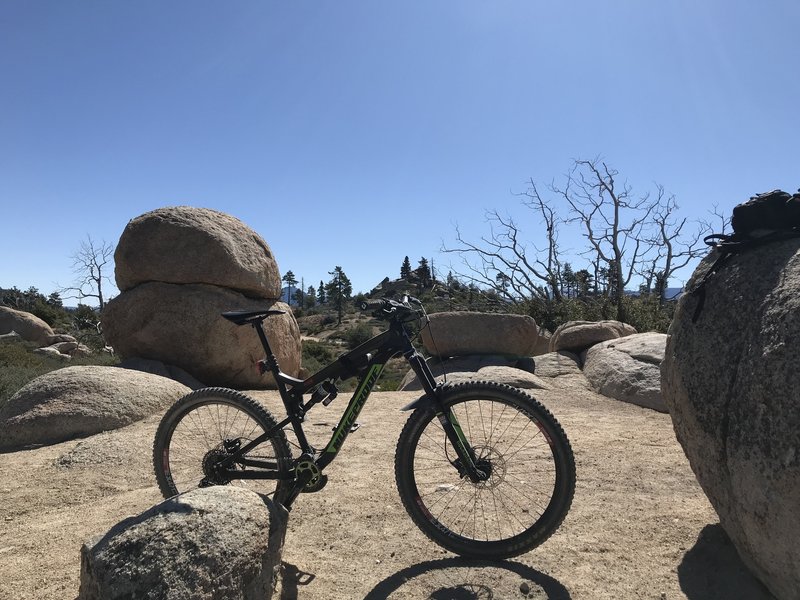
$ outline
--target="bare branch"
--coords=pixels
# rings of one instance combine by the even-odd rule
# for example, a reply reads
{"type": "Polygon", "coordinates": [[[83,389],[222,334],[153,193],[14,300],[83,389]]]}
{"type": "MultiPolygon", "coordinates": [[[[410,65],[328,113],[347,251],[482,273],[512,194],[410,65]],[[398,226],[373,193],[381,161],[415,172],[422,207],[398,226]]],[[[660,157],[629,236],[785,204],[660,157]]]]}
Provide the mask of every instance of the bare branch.
{"type": "Polygon", "coordinates": [[[104,282],[110,283],[108,273],[113,270],[113,259],[114,249],[113,245],[105,241],[95,242],[88,234],[85,240],[81,241],[79,248],[72,256],[72,269],[76,277],[72,286],[63,287],[59,290],[64,298],[74,298],[80,301],[90,297],[96,301],[100,310],[104,308],[106,300],[103,288],[104,282]]]}

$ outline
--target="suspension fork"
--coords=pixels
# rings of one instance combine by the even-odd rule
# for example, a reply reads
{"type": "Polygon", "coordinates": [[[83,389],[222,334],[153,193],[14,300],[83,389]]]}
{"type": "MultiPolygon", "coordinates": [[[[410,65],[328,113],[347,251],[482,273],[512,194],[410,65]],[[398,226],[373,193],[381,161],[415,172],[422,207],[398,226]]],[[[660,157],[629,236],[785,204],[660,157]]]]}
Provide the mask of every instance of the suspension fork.
{"type": "Polygon", "coordinates": [[[428,408],[434,412],[458,457],[463,470],[473,483],[483,481],[488,478],[488,474],[479,468],[476,463],[477,459],[474,450],[465,435],[453,411],[443,405],[440,394],[441,386],[437,384],[430,369],[425,361],[414,349],[405,354],[405,357],[414,371],[426,392],[425,396],[411,406],[415,407],[425,403],[428,408]]]}

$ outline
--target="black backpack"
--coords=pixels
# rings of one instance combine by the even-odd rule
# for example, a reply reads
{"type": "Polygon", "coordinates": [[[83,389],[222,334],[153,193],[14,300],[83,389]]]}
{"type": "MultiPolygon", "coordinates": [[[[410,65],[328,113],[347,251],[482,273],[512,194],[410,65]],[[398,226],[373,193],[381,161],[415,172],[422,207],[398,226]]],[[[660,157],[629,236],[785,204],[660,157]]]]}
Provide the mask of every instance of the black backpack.
{"type": "Polygon", "coordinates": [[[734,232],[733,236],[741,238],[748,237],[761,230],[770,231],[782,231],[800,228],[800,192],[792,195],[780,190],[776,190],[755,196],[748,201],[734,207],[731,223],[734,232]]]}
{"type": "Polygon", "coordinates": [[[705,285],[709,278],[720,269],[727,259],[733,254],[751,248],[772,242],[800,236],[800,189],[797,194],[791,195],[781,190],[772,191],[754,196],[746,202],[734,207],[731,222],[733,233],[729,235],[723,234],[712,234],[703,238],[706,244],[718,250],[719,254],[716,260],[695,287],[688,292],[699,297],[692,321],[697,322],[705,300],[705,285]]]}

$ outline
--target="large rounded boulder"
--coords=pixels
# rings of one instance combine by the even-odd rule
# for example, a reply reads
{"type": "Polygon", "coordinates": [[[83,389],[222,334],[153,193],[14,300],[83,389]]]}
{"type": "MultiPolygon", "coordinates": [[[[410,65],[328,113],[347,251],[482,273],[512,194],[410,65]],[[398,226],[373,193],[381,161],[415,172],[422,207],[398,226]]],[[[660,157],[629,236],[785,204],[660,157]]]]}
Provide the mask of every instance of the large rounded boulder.
{"type": "Polygon", "coordinates": [[[35,445],[47,445],[123,427],[151,415],[161,413],[177,400],[191,391],[188,387],[164,377],[116,367],[88,366],[73,366],[49,372],[27,383],[0,408],[0,452],[35,445]]]}
{"type": "MultiPolygon", "coordinates": [[[[699,481],[744,562],[778,598],[800,598],[800,406],[800,370],[797,365],[800,354],[800,242],[797,238],[762,246],[734,254],[709,277],[699,293],[682,295],[673,321],[662,367],[662,390],[678,438],[699,481]]],[[[687,286],[693,291],[718,257],[716,249],[700,265],[687,286]]]]}
{"type": "Polygon", "coordinates": [[[613,320],[605,320],[596,322],[586,321],[569,321],[558,327],[550,339],[549,349],[552,353],[564,350],[574,352],[580,352],[598,343],[609,340],[616,339],[637,333],[636,329],[628,324],[613,320]]]}
{"type": "Polygon", "coordinates": [[[0,335],[15,333],[22,340],[30,342],[40,347],[67,341],[74,342],[74,338],[70,336],[55,334],[51,327],[42,319],[31,313],[17,310],[0,305],[0,335]]]}
{"type": "Polygon", "coordinates": [[[106,534],[90,541],[81,548],[81,579],[78,600],[125,600],[135,598],[167,598],[201,600],[267,600],[272,597],[279,573],[287,518],[287,509],[248,490],[233,486],[213,486],[190,491],[165,501],[138,516],[129,518],[116,525],[106,534]]]}
{"type": "Polygon", "coordinates": [[[301,351],[299,327],[288,306],[278,301],[253,299],[231,290],[209,285],[178,285],[156,282],[141,284],[110,301],[102,313],[102,325],[106,339],[123,358],[141,357],[179,367],[207,385],[216,385],[243,389],[275,386],[272,377],[260,375],[257,362],[265,357],[258,335],[251,326],[237,326],[220,316],[224,311],[273,309],[284,310],[285,314],[268,317],[263,323],[273,352],[277,357],[283,372],[296,376],[300,367],[301,351]]]}
{"type": "Polygon", "coordinates": [[[431,355],[440,357],[499,354],[517,356],[530,356],[536,347],[538,336],[538,328],[533,318],[524,315],[493,313],[467,312],[443,312],[430,315],[430,325],[422,329],[421,336],[424,347],[431,355]]]}
{"type": "Polygon", "coordinates": [[[661,393],[660,366],[664,356],[667,335],[656,332],[648,332],[623,337],[599,343],[589,348],[585,354],[583,372],[593,388],[602,395],[662,412],[668,412],[661,393]]]}
{"type": "MultiPolygon", "coordinates": [[[[442,360],[433,357],[428,360],[428,364],[437,382],[457,383],[463,381],[472,381],[489,380],[525,389],[540,389],[549,387],[539,377],[524,369],[520,368],[518,360],[499,355],[471,355],[442,360]]],[[[399,385],[400,391],[415,391],[422,390],[422,385],[412,369],[406,375],[399,385]]]]}
{"type": "Polygon", "coordinates": [[[118,288],[124,292],[144,282],[155,281],[179,284],[205,283],[233,289],[252,297],[275,299],[280,297],[281,281],[276,261],[267,243],[253,230],[235,217],[215,210],[185,206],[160,208],[144,214],[130,221],[123,232],[115,252],[115,275],[118,288]]]}

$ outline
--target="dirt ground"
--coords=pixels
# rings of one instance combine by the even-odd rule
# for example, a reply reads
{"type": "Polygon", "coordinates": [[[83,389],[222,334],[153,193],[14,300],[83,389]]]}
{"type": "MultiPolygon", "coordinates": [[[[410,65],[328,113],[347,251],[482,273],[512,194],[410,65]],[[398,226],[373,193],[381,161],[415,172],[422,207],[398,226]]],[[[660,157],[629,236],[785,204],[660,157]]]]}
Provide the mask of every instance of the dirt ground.
{"type": "MultiPolygon", "coordinates": [[[[321,493],[301,495],[292,510],[283,554],[285,570],[282,598],[307,600],[405,598],[454,599],[620,599],[765,600],[772,597],[743,567],[694,477],[673,432],[669,416],[608,399],[584,390],[563,388],[534,393],[560,420],[572,443],[577,463],[578,482],[572,509],[558,532],[540,547],[516,559],[495,564],[466,561],[441,550],[416,529],[404,511],[395,488],[393,470],[395,443],[407,415],[398,411],[419,394],[402,392],[374,393],[360,417],[361,428],[349,437],[336,461],[326,470],[331,480],[321,493]]],[[[0,600],[56,600],[76,598],[79,583],[81,543],[129,516],[138,514],[161,500],[152,472],[151,447],[158,416],[120,430],[34,450],[0,455],[0,600]]],[[[312,441],[327,438],[347,400],[343,397],[327,408],[316,407],[307,420],[312,441]]],[[[276,393],[262,392],[255,395],[269,407],[280,407],[276,393]]]]}

